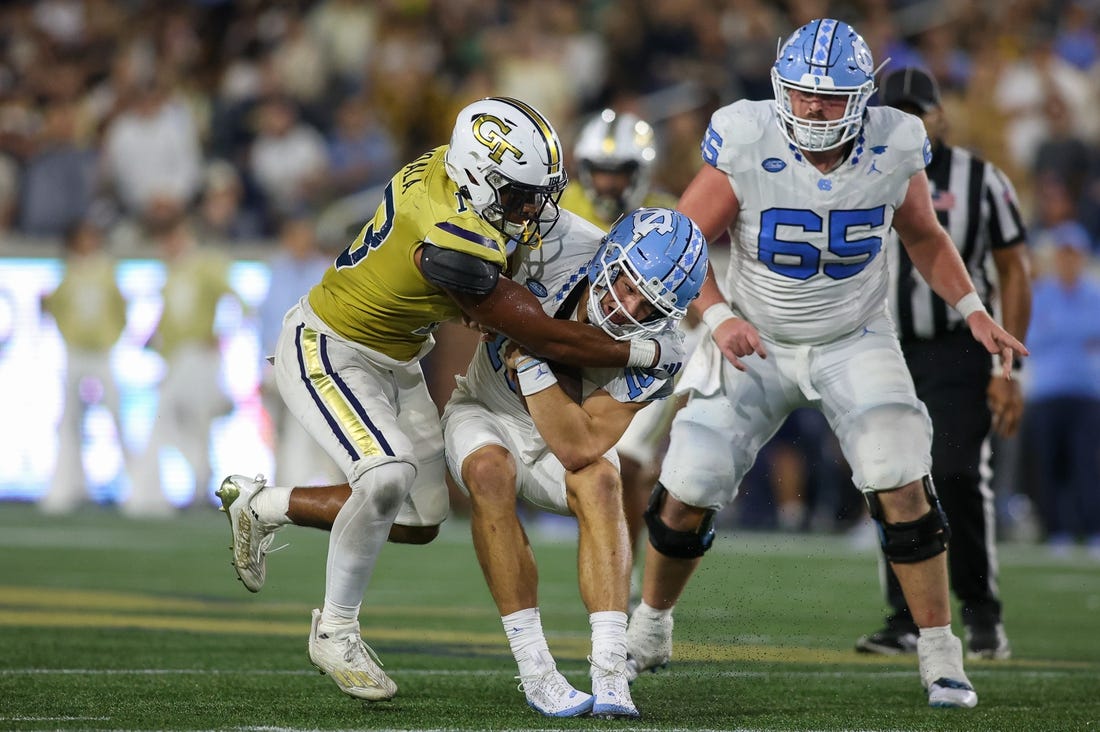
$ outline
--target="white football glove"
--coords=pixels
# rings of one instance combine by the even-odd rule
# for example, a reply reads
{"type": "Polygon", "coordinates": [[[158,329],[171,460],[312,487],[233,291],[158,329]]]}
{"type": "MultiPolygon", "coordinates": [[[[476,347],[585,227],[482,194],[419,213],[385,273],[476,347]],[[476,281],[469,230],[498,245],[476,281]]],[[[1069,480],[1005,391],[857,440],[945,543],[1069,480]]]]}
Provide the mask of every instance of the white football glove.
{"type": "Polygon", "coordinates": [[[664,379],[671,378],[681,370],[687,355],[685,345],[683,332],[679,328],[669,327],[657,334],[652,340],[657,344],[658,350],[657,360],[653,366],[640,370],[657,378],[664,379]]]}

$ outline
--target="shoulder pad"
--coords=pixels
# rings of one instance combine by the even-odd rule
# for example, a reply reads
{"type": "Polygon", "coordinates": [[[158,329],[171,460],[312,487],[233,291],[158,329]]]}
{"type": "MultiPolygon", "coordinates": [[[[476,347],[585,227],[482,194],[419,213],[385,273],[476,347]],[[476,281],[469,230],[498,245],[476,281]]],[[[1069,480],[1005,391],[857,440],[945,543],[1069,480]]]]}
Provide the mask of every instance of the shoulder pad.
{"type": "Polygon", "coordinates": [[[774,125],[772,104],[768,102],[753,102],[742,100],[716,110],[711,117],[710,125],[704,138],[703,149],[704,161],[726,172],[730,172],[738,160],[743,149],[756,143],[764,136],[767,125],[774,125]]]}
{"type": "Polygon", "coordinates": [[[923,124],[920,118],[893,108],[880,106],[868,108],[865,129],[867,133],[866,146],[873,151],[884,150],[881,165],[897,170],[907,178],[925,168],[931,158],[931,145],[923,124]]]}
{"type": "Polygon", "coordinates": [[[421,271],[427,280],[443,288],[473,295],[487,295],[495,288],[500,274],[500,267],[492,262],[458,251],[439,247],[429,243],[424,243],[420,263],[421,271]]]}

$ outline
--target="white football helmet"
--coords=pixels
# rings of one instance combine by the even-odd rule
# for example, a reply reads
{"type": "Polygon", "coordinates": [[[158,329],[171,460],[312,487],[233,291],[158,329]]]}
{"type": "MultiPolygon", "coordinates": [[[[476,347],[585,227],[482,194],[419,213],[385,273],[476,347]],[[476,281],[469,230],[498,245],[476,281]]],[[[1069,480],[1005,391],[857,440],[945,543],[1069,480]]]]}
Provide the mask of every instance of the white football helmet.
{"type": "Polygon", "coordinates": [[[852,27],[843,22],[827,18],[813,20],[792,33],[780,49],[771,73],[780,129],[791,144],[806,151],[822,151],[832,149],[853,139],[860,131],[868,102],[875,89],[874,79],[875,71],[871,52],[864,40],[852,27]],[[844,114],[839,120],[810,120],[795,116],[792,110],[790,95],[792,91],[813,94],[843,96],[847,102],[844,114]]]}
{"type": "Polygon", "coordinates": [[[601,218],[612,223],[626,212],[641,206],[648,192],[653,168],[657,157],[654,132],[651,126],[632,113],[617,113],[610,109],[605,109],[585,124],[580,133],[574,148],[574,157],[577,163],[580,182],[601,218]],[[626,185],[620,190],[603,189],[593,182],[594,171],[626,174],[626,185]]]}
{"type": "Polygon", "coordinates": [[[525,102],[507,97],[488,97],[470,104],[459,113],[445,159],[446,172],[458,186],[461,194],[478,214],[519,244],[536,245],[557,220],[559,213],[557,202],[568,180],[564,167],[562,146],[556,132],[544,116],[525,102]]]}

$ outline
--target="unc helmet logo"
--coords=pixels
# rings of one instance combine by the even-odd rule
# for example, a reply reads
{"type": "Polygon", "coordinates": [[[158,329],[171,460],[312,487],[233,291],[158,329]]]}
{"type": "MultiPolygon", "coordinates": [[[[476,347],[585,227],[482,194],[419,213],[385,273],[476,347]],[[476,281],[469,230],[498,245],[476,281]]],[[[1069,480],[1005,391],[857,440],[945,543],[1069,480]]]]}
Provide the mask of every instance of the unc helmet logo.
{"type": "Polygon", "coordinates": [[[665,208],[644,208],[634,212],[632,226],[635,238],[639,239],[653,232],[664,235],[672,232],[675,227],[673,211],[665,208]]]}
{"type": "Polygon", "coordinates": [[[488,157],[498,164],[502,162],[505,152],[509,153],[518,161],[522,160],[523,152],[504,137],[512,131],[512,127],[497,117],[489,114],[482,114],[473,121],[473,134],[475,139],[490,150],[488,157]]]}
{"type": "Polygon", "coordinates": [[[853,42],[854,60],[858,68],[869,76],[873,74],[873,69],[874,65],[871,52],[863,38],[857,35],[853,42]]]}

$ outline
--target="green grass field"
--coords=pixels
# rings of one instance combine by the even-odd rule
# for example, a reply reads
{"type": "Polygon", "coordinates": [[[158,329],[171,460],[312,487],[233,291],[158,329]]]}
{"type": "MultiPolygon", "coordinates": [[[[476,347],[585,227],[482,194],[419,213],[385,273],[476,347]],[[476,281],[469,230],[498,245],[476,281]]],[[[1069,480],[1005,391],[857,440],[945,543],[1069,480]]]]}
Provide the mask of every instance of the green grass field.
{"type": "MultiPolygon", "coordinates": [[[[926,707],[913,658],[895,660],[862,656],[851,650],[856,636],[874,629],[882,617],[874,553],[851,549],[843,537],[722,534],[678,608],[674,663],[661,673],[644,675],[633,687],[643,718],[634,724],[586,719],[545,719],[526,707],[495,608],[480,575],[464,521],[451,520],[436,543],[421,547],[386,546],[363,608],[363,632],[401,688],[395,701],[368,706],[347,697],[310,666],[305,652],[310,610],[322,601],[325,534],[292,526],[281,534],[292,546],[270,558],[267,588],[252,596],[236,580],[229,563],[227,521],[212,508],[165,522],[136,523],[99,508],[68,518],[45,518],[27,505],[0,504],[0,729],[165,730],[308,730],[353,729],[448,730],[572,729],[737,730],[1096,730],[1100,728],[1100,565],[1086,559],[1050,560],[1040,547],[1002,546],[1002,586],[1014,656],[1009,662],[971,662],[967,669],[982,698],[975,710],[934,710],[926,707]]],[[[563,672],[579,687],[585,684],[588,626],[575,582],[574,545],[542,539],[532,532],[540,566],[543,621],[563,672]]]]}

